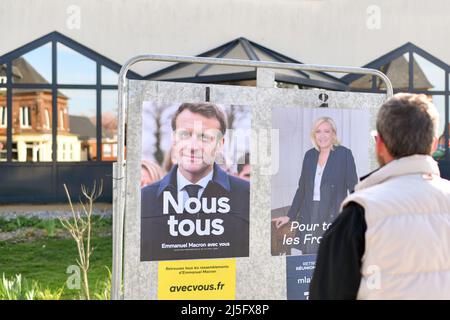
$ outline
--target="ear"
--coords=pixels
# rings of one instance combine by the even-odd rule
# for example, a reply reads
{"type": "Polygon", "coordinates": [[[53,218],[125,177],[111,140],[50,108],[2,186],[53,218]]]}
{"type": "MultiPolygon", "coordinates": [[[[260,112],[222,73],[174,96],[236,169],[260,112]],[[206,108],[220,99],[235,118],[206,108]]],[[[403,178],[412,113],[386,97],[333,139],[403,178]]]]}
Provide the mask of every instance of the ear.
{"type": "Polygon", "coordinates": [[[380,157],[387,163],[393,160],[394,159],[387,148],[387,147],[383,140],[381,136],[378,135],[375,137],[376,141],[376,152],[378,155],[380,157]]]}
{"type": "Polygon", "coordinates": [[[437,150],[439,142],[439,138],[435,137],[434,136],[432,144],[431,153],[432,154],[437,150]]]}
{"type": "Polygon", "coordinates": [[[386,153],[387,149],[385,144],[381,137],[382,136],[377,135],[375,136],[376,148],[376,152],[378,156],[384,160],[386,160],[386,153]]]}
{"type": "Polygon", "coordinates": [[[377,135],[373,138],[375,138],[375,145],[376,153],[381,156],[384,151],[385,147],[384,143],[379,135],[377,135]]]}

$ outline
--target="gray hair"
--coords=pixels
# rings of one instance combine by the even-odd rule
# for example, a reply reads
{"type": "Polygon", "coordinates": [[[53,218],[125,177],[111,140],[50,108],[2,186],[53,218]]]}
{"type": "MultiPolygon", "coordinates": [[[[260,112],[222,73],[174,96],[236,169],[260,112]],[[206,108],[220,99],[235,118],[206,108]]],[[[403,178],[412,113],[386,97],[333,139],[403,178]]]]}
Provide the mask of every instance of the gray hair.
{"type": "Polygon", "coordinates": [[[381,107],[378,113],[376,125],[378,134],[382,139],[391,155],[395,158],[399,158],[416,154],[423,154],[427,155],[431,154],[433,141],[437,134],[439,115],[430,98],[423,94],[398,93],[384,103],[381,107]]]}

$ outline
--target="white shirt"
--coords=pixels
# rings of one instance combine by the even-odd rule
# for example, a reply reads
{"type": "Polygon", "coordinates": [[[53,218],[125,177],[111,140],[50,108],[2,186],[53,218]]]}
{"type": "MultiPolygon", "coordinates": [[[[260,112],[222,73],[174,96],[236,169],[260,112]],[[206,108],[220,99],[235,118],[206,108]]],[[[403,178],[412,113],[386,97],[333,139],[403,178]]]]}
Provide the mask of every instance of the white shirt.
{"type": "MultiPolygon", "coordinates": [[[[188,192],[183,188],[187,185],[189,185],[193,184],[193,183],[184,177],[178,167],[177,172],[177,192],[183,192],[183,203],[187,202],[188,196],[188,192]]],[[[212,180],[213,176],[213,170],[211,170],[207,175],[198,181],[195,185],[197,185],[201,186],[198,193],[198,198],[200,198],[209,181],[212,180]]]]}
{"type": "Polygon", "coordinates": [[[321,181],[323,174],[323,173],[326,163],[323,167],[318,164],[317,165],[316,171],[315,175],[314,184],[313,201],[320,201],[320,191],[321,181]]]}

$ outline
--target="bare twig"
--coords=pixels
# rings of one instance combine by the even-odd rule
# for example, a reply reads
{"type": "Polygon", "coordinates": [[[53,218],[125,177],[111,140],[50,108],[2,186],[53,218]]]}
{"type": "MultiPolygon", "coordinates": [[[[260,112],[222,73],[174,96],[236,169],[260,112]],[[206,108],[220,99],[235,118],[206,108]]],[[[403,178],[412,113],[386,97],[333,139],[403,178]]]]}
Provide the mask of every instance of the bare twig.
{"type": "Polygon", "coordinates": [[[79,257],[76,261],[82,271],[83,277],[83,287],[84,295],[87,300],[90,300],[88,273],[90,266],[90,258],[93,252],[93,247],[91,247],[92,218],[94,202],[101,196],[103,189],[103,181],[101,181],[100,185],[97,189],[97,183],[94,181],[93,189],[89,190],[83,185],[81,187],[81,193],[85,199],[84,203],[80,198],[79,200],[83,215],[83,217],[79,210],[75,210],[69,191],[66,185],[64,183],[64,188],[69,202],[70,210],[71,208],[73,223],[67,218],[60,218],[59,220],[61,224],[70,234],[76,243],[79,257]]]}

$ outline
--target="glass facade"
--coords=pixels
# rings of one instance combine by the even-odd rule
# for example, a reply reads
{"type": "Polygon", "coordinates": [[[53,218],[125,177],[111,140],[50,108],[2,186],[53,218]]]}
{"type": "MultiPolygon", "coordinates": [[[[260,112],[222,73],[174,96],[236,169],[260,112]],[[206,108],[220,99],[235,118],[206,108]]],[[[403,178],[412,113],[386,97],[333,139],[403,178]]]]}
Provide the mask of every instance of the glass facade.
{"type": "Polygon", "coordinates": [[[57,116],[57,144],[58,148],[57,153],[57,161],[66,161],[70,162],[77,161],[92,161],[97,160],[97,125],[96,90],[72,89],[61,89],[61,94],[58,100],[57,116]]]}
{"type": "Polygon", "coordinates": [[[4,88],[0,87],[0,161],[2,162],[7,161],[7,142],[8,112],[6,100],[7,94],[7,89],[3,87],[4,88]]]}
{"type": "Polygon", "coordinates": [[[53,142],[52,135],[52,105],[53,99],[51,90],[47,89],[12,89],[12,145],[11,153],[13,162],[52,162],[52,146],[53,142]]]}
{"type": "Polygon", "coordinates": [[[105,161],[109,161],[117,159],[117,147],[118,125],[118,120],[117,116],[118,112],[118,94],[117,90],[103,90],[101,96],[102,106],[101,125],[102,139],[101,158],[105,161]]]}
{"type": "MultiPolygon", "coordinates": [[[[74,162],[115,161],[117,157],[117,90],[119,65],[72,41],[68,42],[51,33],[47,42],[36,45],[33,42],[10,53],[0,57],[0,162],[74,162]]],[[[133,73],[134,78],[139,77],[133,73]]]]}
{"type": "MultiPolygon", "coordinates": [[[[79,188],[79,183],[89,183],[96,179],[103,179],[110,186],[104,199],[112,200],[112,162],[117,160],[118,110],[118,73],[121,66],[57,32],[53,32],[0,57],[0,164],[4,174],[0,176],[0,201],[65,201],[65,195],[61,190],[61,184],[68,182],[79,188]],[[37,176],[48,184],[46,188],[34,183],[37,176]],[[31,178],[30,182],[24,182],[25,177],[31,178]]],[[[450,120],[449,115],[449,100],[450,66],[417,47],[409,43],[364,66],[382,71],[390,78],[396,92],[424,93],[432,99],[440,114],[439,137],[439,148],[433,156],[442,164],[450,162],[449,143],[450,120]]],[[[383,93],[387,90],[383,83],[374,77],[351,75],[332,81],[323,75],[313,74],[303,79],[303,85],[291,81],[296,74],[285,73],[276,82],[277,87],[315,87],[328,84],[330,90],[344,90],[364,92],[383,93]]],[[[217,83],[255,86],[255,79],[242,80],[230,79],[226,75],[217,78],[217,83]]],[[[129,71],[128,77],[136,79],[149,79],[151,75],[141,76],[129,71]]],[[[204,72],[211,72],[211,68],[201,67],[204,72]]]]}
{"type": "MultiPolygon", "coordinates": [[[[438,129],[439,143],[438,150],[432,155],[437,161],[450,161],[449,144],[449,133],[450,129],[449,108],[449,90],[450,76],[449,74],[450,66],[419,48],[411,44],[408,44],[368,64],[365,67],[378,69],[387,75],[394,87],[394,92],[407,92],[427,95],[432,101],[437,108],[440,118],[438,129]]],[[[356,91],[380,93],[384,93],[386,89],[379,79],[374,86],[373,82],[374,78],[367,76],[354,76],[348,85],[352,91],[356,91]]]]}

